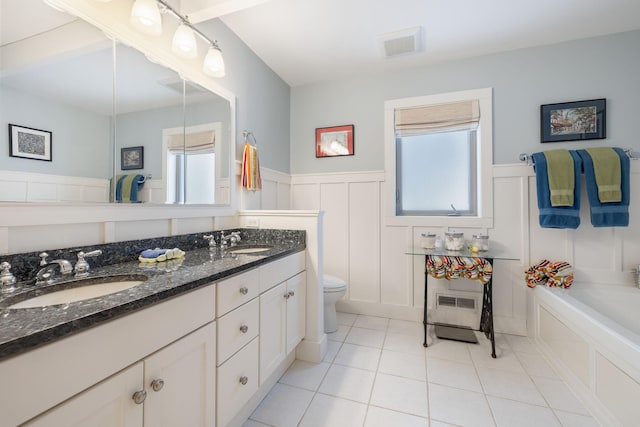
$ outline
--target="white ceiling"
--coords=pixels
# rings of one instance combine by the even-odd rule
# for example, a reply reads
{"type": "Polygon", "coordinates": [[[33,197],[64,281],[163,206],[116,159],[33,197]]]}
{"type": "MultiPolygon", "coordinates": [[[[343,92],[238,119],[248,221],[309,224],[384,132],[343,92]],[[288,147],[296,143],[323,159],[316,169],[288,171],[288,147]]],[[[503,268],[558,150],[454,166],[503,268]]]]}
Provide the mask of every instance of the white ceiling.
{"type": "MultiPolygon", "coordinates": [[[[195,23],[218,17],[248,45],[258,56],[291,86],[295,86],[389,70],[413,67],[486,54],[618,32],[640,29],[640,0],[355,0],[170,0],[171,4],[180,8],[195,23]],[[410,56],[384,59],[377,40],[380,34],[401,30],[416,26],[422,26],[424,51],[410,56]]],[[[0,0],[0,46],[69,22],[73,18],[49,8],[40,0],[0,0]]]]}
{"type": "MultiPolygon", "coordinates": [[[[291,86],[295,86],[392,69],[412,67],[486,54],[619,32],[640,29],[640,0],[374,0],[271,0],[222,16],[222,21],[248,45],[256,54],[291,86]],[[405,29],[422,25],[426,49],[421,54],[384,60],[376,40],[379,34],[405,29]]],[[[202,3],[216,3],[212,0],[183,0],[183,4],[198,1],[202,3]]],[[[213,17],[204,13],[198,17],[213,17]]]]}

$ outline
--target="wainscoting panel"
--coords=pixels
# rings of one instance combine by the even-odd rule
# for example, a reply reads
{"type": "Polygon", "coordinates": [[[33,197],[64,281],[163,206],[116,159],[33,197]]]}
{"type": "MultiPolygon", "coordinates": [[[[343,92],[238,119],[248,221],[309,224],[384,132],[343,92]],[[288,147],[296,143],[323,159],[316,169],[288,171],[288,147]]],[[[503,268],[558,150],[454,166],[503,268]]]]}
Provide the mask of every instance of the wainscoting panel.
{"type": "MultiPolygon", "coordinates": [[[[350,242],[349,235],[348,183],[325,183],[320,185],[320,203],[325,213],[323,220],[324,230],[328,229],[332,230],[330,235],[325,232],[324,247],[324,269],[325,273],[340,277],[349,282],[349,246],[350,242]]],[[[352,289],[349,286],[348,292],[352,289]]]]}
{"type": "Polygon", "coordinates": [[[375,182],[366,182],[358,183],[352,181],[349,185],[349,232],[348,236],[349,242],[349,299],[357,301],[380,303],[380,264],[381,260],[380,247],[380,197],[379,184],[375,182]]]}

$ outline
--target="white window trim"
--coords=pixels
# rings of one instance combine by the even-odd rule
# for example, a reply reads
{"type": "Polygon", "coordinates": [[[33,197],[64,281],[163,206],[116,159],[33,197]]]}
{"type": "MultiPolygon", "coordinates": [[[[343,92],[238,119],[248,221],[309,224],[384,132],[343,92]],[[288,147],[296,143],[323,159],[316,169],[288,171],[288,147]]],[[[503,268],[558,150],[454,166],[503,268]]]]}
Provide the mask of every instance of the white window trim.
{"type": "Polygon", "coordinates": [[[384,212],[385,224],[392,226],[427,226],[450,227],[472,227],[493,228],[493,205],[492,148],[493,144],[492,123],[492,88],[479,89],[399,99],[385,101],[385,171],[384,212]],[[480,144],[478,154],[478,216],[396,216],[396,169],[395,144],[394,111],[399,108],[407,108],[432,104],[439,104],[478,99],[480,106],[480,123],[479,130],[480,144]]]}

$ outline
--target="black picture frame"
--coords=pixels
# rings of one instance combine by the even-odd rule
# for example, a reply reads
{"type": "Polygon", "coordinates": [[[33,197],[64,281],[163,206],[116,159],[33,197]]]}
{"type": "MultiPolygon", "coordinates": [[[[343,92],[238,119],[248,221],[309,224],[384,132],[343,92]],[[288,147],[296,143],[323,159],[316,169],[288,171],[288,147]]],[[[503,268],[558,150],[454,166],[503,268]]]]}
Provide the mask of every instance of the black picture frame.
{"type": "Polygon", "coordinates": [[[9,155],[12,157],[24,158],[28,159],[46,161],[52,162],[52,132],[13,124],[8,124],[9,136],[9,155]]]}
{"type": "Polygon", "coordinates": [[[143,169],[144,165],[144,146],[137,146],[135,147],[127,147],[121,148],[121,170],[130,170],[143,169]]]}
{"type": "Polygon", "coordinates": [[[541,143],[599,139],[606,139],[606,98],[569,102],[541,105],[541,143]]]}

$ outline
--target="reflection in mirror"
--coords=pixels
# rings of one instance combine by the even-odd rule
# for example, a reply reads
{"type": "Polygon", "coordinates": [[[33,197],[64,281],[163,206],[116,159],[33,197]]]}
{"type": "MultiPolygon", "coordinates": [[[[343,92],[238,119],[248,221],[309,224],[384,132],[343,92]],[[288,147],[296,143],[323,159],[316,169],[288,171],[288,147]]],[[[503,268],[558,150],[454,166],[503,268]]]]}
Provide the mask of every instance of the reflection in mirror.
{"type": "Polygon", "coordinates": [[[52,160],[48,162],[9,156],[8,148],[0,153],[0,201],[67,201],[106,202],[108,195],[108,180],[112,166],[111,128],[113,87],[112,44],[100,31],[80,20],[74,20],[34,36],[27,28],[22,39],[4,40],[0,54],[3,58],[0,79],[0,128],[3,133],[0,140],[8,146],[7,136],[8,123],[52,132],[51,145],[52,160]],[[65,41],[54,48],[42,49],[52,39],[65,41]]]}
{"type": "Polygon", "coordinates": [[[116,58],[116,78],[118,91],[116,108],[118,112],[116,119],[116,145],[119,149],[140,146],[144,147],[144,169],[122,171],[123,164],[117,174],[132,173],[139,174],[141,180],[150,175],[154,178],[145,182],[141,190],[141,199],[159,203],[224,204],[229,202],[225,196],[224,185],[228,186],[229,152],[226,146],[231,139],[229,129],[231,117],[230,103],[196,84],[184,81],[173,71],[150,61],[134,49],[118,44],[116,58]],[[126,98],[119,93],[123,91],[141,96],[126,98]]]}
{"type": "MultiPolygon", "coordinates": [[[[11,10],[11,5],[30,8],[34,16],[43,16],[36,8],[52,10],[41,1],[0,0],[3,10],[3,20],[0,74],[0,142],[7,147],[8,123],[52,132],[52,161],[48,162],[9,156],[8,148],[0,152],[0,202],[107,202],[111,198],[110,181],[114,175],[139,174],[147,179],[138,194],[138,201],[149,203],[201,203],[230,204],[229,177],[232,137],[230,129],[233,116],[230,102],[193,83],[186,83],[186,102],[183,98],[183,81],[176,72],[151,62],[139,51],[118,43],[116,47],[115,88],[114,84],[113,41],[106,38],[102,32],[84,21],[58,12],[63,20],[46,29],[33,19],[26,19],[17,26],[24,31],[13,39],[6,38],[4,13],[11,10]],[[177,129],[183,133],[185,123],[190,133],[202,130],[213,132],[213,145],[205,149],[211,151],[203,155],[182,150],[186,172],[179,183],[174,175],[172,186],[180,188],[180,196],[168,198],[165,129],[177,129]],[[121,148],[143,147],[141,162],[142,169],[122,169],[121,148]],[[188,172],[192,162],[196,171],[188,172]],[[114,117],[114,93],[116,113],[114,117]]],[[[185,144],[184,133],[180,143],[185,144]]]]}

